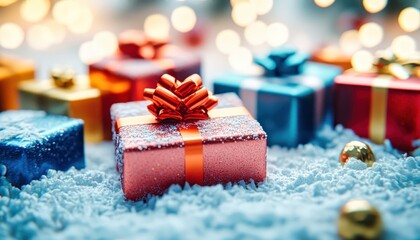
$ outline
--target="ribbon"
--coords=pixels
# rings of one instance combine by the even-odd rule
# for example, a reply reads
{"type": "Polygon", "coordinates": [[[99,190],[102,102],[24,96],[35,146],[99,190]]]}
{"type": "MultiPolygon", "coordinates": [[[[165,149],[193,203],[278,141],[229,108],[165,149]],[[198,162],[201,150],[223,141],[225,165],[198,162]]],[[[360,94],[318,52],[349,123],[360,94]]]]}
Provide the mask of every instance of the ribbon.
{"type": "MultiPolygon", "coordinates": [[[[202,85],[200,76],[196,74],[192,75],[181,83],[170,75],[164,74],[156,89],[145,89],[145,95],[153,103],[147,107],[152,115],[137,116],[121,118],[117,119],[115,129],[118,134],[122,127],[129,126],[138,125],[157,124],[167,119],[183,121],[235,116],[244,115],[249,115],[248,111],[242,106],[238,107],[212,109],[217,105],[217,100],[214,96],[210,96],[206,89],[202,85]],[[201,93],[205,90],[206,94],[201,93]]],[[[186,183],[203,185],[204,181],[204,161],[202,135],[196,125],[192,124],[187,126],[178,127],[184,143],[185,158],[184,156],[186,183]]]]}
{"type": "Polygon", "coordinates": [[[420,77],[420,59],[407,59],[405,60],[398,58],[394,55],[388,56],[379,56],[375,62],[373,71],[381,74],[385,74],[390,75],[398,79],[403,80],[410,78],[411,76],[420,77]]]}
{"type": "Polygon", "coordinates": [[[392,77],[388,75],[380,75],[375,79],[374,79],[372,83],[371,98],[371,109],[369,123],[369,138],[374,142],[380,144],[384,142],[386,134],[386,116],[387,108],[388,88],[392,81],[392,77]]]}
{"type": "Polygon", "coordinates": [[[300,53],[298,53],[294,50],[290,49],[284,49],[280,48],[272,51],[269,53],[268,57],[264,56],[265,57],[255,57],[254,60],[255,63],[260,66],[264,69],[264,76],[274,77],[272,76],[278,77],[300,74],[302,71],[302,65],[309,59],[309,55],[300,53]]]}
{"type": "Polygon", "coordinates": [[[121,53],[130,57],[135,58],[150,59],[157,58],[159,54],[159,49],[164,46],[168,43],[167,39],[162,40],[158,40],[152,39],[146,36],[142,31],[134,30],[128,30],[123,32],[119,36],[119,49],[121,53]]]}

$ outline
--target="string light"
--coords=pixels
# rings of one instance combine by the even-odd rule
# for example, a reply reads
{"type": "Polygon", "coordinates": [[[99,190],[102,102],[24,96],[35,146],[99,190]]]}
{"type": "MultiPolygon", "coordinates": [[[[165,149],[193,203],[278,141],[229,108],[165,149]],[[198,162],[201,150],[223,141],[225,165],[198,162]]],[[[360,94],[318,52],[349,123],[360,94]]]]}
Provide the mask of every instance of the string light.
{"type": "Polygon", "coordinates": [[[156,40],[167,40],[169,36],[169,32],[170,28],[169,22],[165,15],[158,14],[152,14],[154,15],[149,15],[145,20],[144,25],[144,29],[145,33],[148,37],[153,39],[156,40]]]}
{"type": "Polygon", "coordinates": [[[257,15],[264,15],[268,13],[273,7],[273,0],[250,0],[250,3],[255,7],[257,15]]]}
{"type": "Polygon", "coordinates": [[[359,38],[361,45],[362,45],[369,48],[374,47],[381,43],[383,39],[383,30],[381,26],[375,23],[371,22],[372,23],[367,23],[361,26],[359,30],[359,38]]]}
{"type": "Polygon", "coordinates": [[[255,21],[255,22],[246,27],[244,32],[245,38],[251,45],[260,45],[264,43],[266,39],[267,30],[267,26],[264,22],[260,21],[255,21]]]}
{"type": "Polygon", "coordinates": [[[228,59],[228,60],[233,69],[234,69],[238,71],[243,71],[245,70],[252,65],[252,59],[253,61],[252,53],[247,48],[243,47],[240,47],[230,53],[228,59]]]}
{"type": "Polygon", "coordinates": [[[391,45],[391,49],[394,54],[398,57],[403,59],[408,58],[416,52],[416,44],[415,40],[411,37],[407,35],[402,35],[397,37],[392,41],[391,45]]]}
{"type": "Polygon", "coordinates": [[[335,1],[336,0],[314,0],[315,4],[320,7],[322,8],[326,8],[332,5],[335,1]]]}
{"type": "Polygon", "coordinates": [[[29,22],[35,22],[39,21],[44,18],[47,14],[50,8],[50,1],[48,0],[24,0],[20,7],[20,14],[24,20],[28,21],[29,22]]]}
{"type": "Polygon", "coordinates": [[[248,2],[242,2],[233,6],[232,12],[232,16],[233,22],[239,26],[244,27],[250,24],[256,20],[257,16],[256,10],[254,6],[248,2]]]}
{"type": "Polygon", "coordinates": [[[14,23],[5,23],[0,26],[0,46],[7,49],[14,49],[20,46],[22,43],[24,39],[24,33],[21,27],[18,25],[14,23]]]}
{"type": "Polygon", "coordinates": [[[347,54],[350,55],[352,54],[359,49],[360,49],[359,35],[357,30],[350,30],[345,32],[340,36],[339,43],[341,49],[347,54]]]}
{"type": "Polygon", "coordinates": [[[365,9],[370,13],[376,13],[382,11],[386,6],[388,2],[387,0],[363,0],[363,2],[362,2],[365,9]]]}
{"type": "Polygon", "coordinates": [[[216,39],[216,46],[219,50],[221,52],[225,54],[229,54],[232,51],[236,50],[240,45],[241,41],[240,37],[237,32],[234,31],[230,29],[226,29],[222,31],[217,34],[216,39]]]}
{"type": "Polygon", "coordinates": [[[282,23],[271,23],[267,28],[267,32],[266,41],[269,45],[273,47],[277,47],[282,45],[287,42],[287,41],[289,37],[289,31],[287,27],[287,26],[282,23]]]}
{"type": "Polygon", "coordinates": [[[176,8],[172,13],[171,18],[172,26],[178,31],[183,33],[188,32],[192,30],[196,24],[197,18],[195,13],[193,9],[189,7],[185,6],[184,6],[176,8]]]}
{"type": "Polygon", "coordinates": [[[420,26],[420,14],[419,10],[413,7],[410,7],[403,9],[399,15],[398,20],[398,22],[400,26],[404,31],[409,32],[413,32],[417,30],[420,26]]]}
{"type": "Polygon", "coordinates": [[[357,51],[352,57],[351,62],[353,68],[357,71],[361,72],[365,72],[369,71],[372,67],[374,62],[374,58],[372,54],[369,52],[365,50],[359,50],[361,51],[357,51]]]}

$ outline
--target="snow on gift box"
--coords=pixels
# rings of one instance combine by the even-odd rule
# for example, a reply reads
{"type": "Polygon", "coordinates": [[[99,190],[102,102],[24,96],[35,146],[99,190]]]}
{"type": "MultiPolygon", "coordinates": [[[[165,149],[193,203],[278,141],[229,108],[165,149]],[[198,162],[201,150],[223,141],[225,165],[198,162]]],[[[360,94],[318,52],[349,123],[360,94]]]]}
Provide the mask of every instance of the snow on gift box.
{"type": "Polygon", "coordinates": [[[66,170],[73,166],[79,169],[84,168],[85,164],[84,157],[83,126],[83,122],[78,119],[73,119],[63,116],[47,115],[41,111],[18,110],[20,111],[8,111],[0,113],[0,165],[5,166],[6,172],[6,179],[13,185],[17,187],[27,184],[32,180],[38,179],[49,170],[47,169],[66,170]]]}
{"type": "Polygon", "coordinates": [[[104,129],[105,139],[111,139],[111,123],[109,120],[109,110],[112,104],[131,101],[144,100],[143,95],[144,89],[155,87],[162,74],[168,73],[180,79],[184,79],[190,75],[195,73],[199,73],[201,68],[201,62],[199,56],[174,45],[169,44],[167,41],[156,41],[148,38],[140,31],[132,30],[128,30],[119,35],[119,54],[90,65],[89,66],[89,76],[91,81],[91,85],[101,90],[103,98],[102,106],[103,106],[104,129]]]}
{"type": "Polygon", "coordinates": [[[263,181],[266,176],[266,135],[257,121],[251,117],[235,94],[226,94],[210,96],[206,89],[202,87],[200,75],[194,74],[181,83],[170,75],[164,74],[156,89],[145,89],[145,97],[153,102],[149,106],[147,101],[114,104],[111,109],[111,117],[113,121],[114,142],[116,147],[116,156],[117,164],[121,177],[123,192],[128,200],[138,200],[143,198],[148,194],[160,194],[172,184],[183,184],[187,182],[191,184],[210,185],[220,183],[234,182],[253,179],[257,182],[263,181]]]}
{"type": "Polygon", "coordinates": [[[255,59],[256,63],[264,68],[265,76],[254,76],[238,74],[225,74],[214,80],[214,93],[236,92],[244,102],[244,104],[251,113],[261,124],[268,135],[268,144],[294,147],[301,143],[306,143],[313,138],[317,129],[324,124],[332,122],[332,89],[334,77],[341,73],[341,69],[334,66],[310,62],[306,62],[308,56],[304,54],[298,54],[295,50],[285,49],[272,50],[269,56],[255,59]]]}

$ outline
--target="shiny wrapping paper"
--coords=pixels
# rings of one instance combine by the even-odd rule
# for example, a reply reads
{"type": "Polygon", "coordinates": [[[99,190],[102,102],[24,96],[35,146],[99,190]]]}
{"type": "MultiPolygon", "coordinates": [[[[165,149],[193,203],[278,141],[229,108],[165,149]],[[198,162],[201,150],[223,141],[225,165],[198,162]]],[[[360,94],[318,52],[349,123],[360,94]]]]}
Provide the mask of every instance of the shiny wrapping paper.
{"type": "Polygon", "coordinates": [[[67,88],[61,88],[56,86],[52,80],[38,81],[34,80],[22,82],[19,86],[20,100],[22,109],[43,110],[51,114],[63,115],[75,118],[81,118],[84,122],[85,141],[94,142],[103,141],[103,136],[101,98],[100,91],[91,87],[88,78],[83,76],[80,76],[76,78],[74,86],[67,88]]]}
{"type": "Polygon", "coordinates": [[[313,138],[317,129],[324,124],[332,124],[332,89],[334,77],[341,73],[340,69],[334,66],[309,62],[303,64],[301,70],[301,74],[281,77],[267,77],[263,76],[257,77],[235,74],[226,74],[219,77],[214,80],[214,92],[218,93],[235,92],[240,96],[247,108],[251,113],[259,122],[268,135],[268,145],[278,145],[290,147],[294,147],[299,144],[308,142],[313,138]]]}
{"type": "Polygon", "coordinates": [[[7,111],[0,114],[0,165],[6,166],[6,179],[13,185],[17,187],[27,184],[32,180],[37,179],[46,174],[48,169],[62,170],[66,170],[73,166],[79,169],[85,167],[84,154],[83,127],[83,121],[76,119],[72,119],[64,116],[48,115],[41,111],[35,111],[21,110],[19,111],[7,111]]]}
{"type": "Polygon", "coordinates": [[[103,110],[102,114],[104,121],[103,126],[106,139],[111,139],[111,123],[109,120],[109,110],[112,104],[131,101],[143,100],[143,92],[145,88],[155,87],[162,74],[167,73],[179,79],[184,79],[194,73],[200,73],[201,64],[199,56],[190,52],[177,47],[168,45],[163,47],[159,50],[158,57],[154,59],[133,58],[125,56],[117,56],[89,65],[89,74],[92,86],[100,89],[103,97],[102,101],[103,110]]]}
{"type": "Polygon", "coordinates": [[[16,58],[12,58],[0,55],[0,111],[8,110],[12,110],[19,109],[18,86],[19,82],[23,80],[33,79],[35,76],[34,69],[34,65],[29,61],[16,58]]]}
{"type": "Polygon", "coordinates": [[[380,75],[372,73],[362,73],[347,72],[337,77],[335,81],[335,124],[341,124],[347,128],[351,128],[357,134],[363,137],[370,138],[377,143],[383,143],[385,139],[389,139],[395,148],[405,151],[410,151],[414,149],[413,145],[415,140],[420,139],[420,79],[412,77],[412,78],[405,80],[396,79],[389,75],[380,75]]]}
{"type": "MultiPolygon", "coordinates": [[[[114,141],[116,148],[117,168],[121,175],[122,187],[127,200],[139,200],[150,194],[160,194],[173,184],[183,185],[186,180],[186,162],[185,138],[179,130],[193,125],[197,127],[202,139],[203,173],[203,185],[210,185],[219,183],[236,182],[242,180],[246,181],[252,179],[257,182],[263,181],[266,176],[266,135],[257,121],[248,115],[241,115],[183,122],[179,122],[123,126],[116,132],[115,125],[117,120],[129,117],[151,115],[147,110],[148,101],[140,101],[112,105],[111,114],[113,122],[114,141]]],[[[219,99],[219,104],[215,109],[219,109],[243,106],[236,94],[224,94],[216,95],[219,99]]]]}

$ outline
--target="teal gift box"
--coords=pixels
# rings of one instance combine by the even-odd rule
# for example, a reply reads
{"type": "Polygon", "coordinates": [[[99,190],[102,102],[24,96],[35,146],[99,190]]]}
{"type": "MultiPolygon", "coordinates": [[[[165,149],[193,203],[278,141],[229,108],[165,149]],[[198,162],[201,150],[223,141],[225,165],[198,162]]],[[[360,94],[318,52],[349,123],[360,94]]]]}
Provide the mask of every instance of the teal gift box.
{"type": "Polygon", "coordinates": [[[213,80],[215,94],[230,92],[234,92],[238,94],[251,114],[259,121],[263,128],[267,132],[269,145],[279,145],[289,147],[294,147],[302,143],[306,143],[314,137],[318,129],[325,124],[332,124],[332,99],[334,78],[342,72],[340,68],[330,65],[307,62],[309,56],[297,53],[293,50],[279,49],[271,52],[267,57],[255,58],[255,63],[264,69],[264,74],[257,76],[238,74],[225,74],[213,80]]]}

